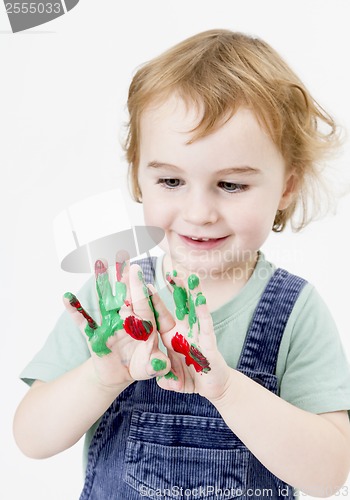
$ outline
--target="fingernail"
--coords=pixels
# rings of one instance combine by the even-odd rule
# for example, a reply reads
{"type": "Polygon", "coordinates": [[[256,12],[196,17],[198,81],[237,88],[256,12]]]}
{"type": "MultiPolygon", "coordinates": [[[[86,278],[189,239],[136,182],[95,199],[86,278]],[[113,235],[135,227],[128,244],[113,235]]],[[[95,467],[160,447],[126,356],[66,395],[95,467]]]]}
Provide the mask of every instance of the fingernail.
{"type": "Polygon", "coordinates": [[[172,278],[169,272],[167,272],[166,275],[166,279],[170,284],[174,286],[176,284],[175,282],[172,278]]]}
{"type": "Polygon", "coordinates": [[[95,276],[98,277],[98,275],[105,273],[107,270],[106,266],[105,265],[101,260],[97,260],[95,263],[95,276]]]}
{"type": "Polygon", "coordinates": [[[116,268],[116,277],[117,281],[121,281],[122,276],[126,263],[125,261],[121,262],[116,262],[115,266],[116,268]]]}

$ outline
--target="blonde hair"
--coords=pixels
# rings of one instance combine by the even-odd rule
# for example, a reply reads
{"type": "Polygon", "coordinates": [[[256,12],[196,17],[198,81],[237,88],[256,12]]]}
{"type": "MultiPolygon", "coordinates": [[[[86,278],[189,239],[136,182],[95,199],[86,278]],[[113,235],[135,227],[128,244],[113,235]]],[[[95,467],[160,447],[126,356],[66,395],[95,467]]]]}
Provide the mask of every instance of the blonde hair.
{"type": "Polygon", "coordinates": [[[134,76],[129,89],[128,104],[129,118],[127,139],[125,145],[126,157],[129,164],[129,175],[133,198],[141,203],[141,192],[138,179],[140,129],[140,118],[143,112],[151,103],[161,102],[176,92],[186,103],[200,106],[203,111],[202,118],[194,129],[191,142],[212,132],[230,118],[241,105],[250,106],[282,154],[288,170],[293,170],[297,179],[297,194],[287,209],[277,212],[273,227],[274,232],[282,231],[290,219],[294,230],[299,231],[317,215],[320,205],[317,195],[318,186],[322,186],[320,162],[339,142],[338,130],[333,119],[313,98],[300,80],[274,49],[258,38],[239,33],[218,29],[200,33],[183,41],[141,67],[134,76]],[[299,207],[298,222],[293,220],[299,207]]]}

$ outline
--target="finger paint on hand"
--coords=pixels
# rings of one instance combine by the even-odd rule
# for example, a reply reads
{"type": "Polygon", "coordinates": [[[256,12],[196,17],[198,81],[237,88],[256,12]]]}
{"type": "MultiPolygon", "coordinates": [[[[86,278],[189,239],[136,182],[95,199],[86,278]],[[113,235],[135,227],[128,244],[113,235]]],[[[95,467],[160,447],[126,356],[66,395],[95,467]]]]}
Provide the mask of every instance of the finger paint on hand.
{"type": "Polygon", "coordinates": [[[188,286],[190,290],[194,290],[194,288],[198,287],[199,283],[199,279],[197,275],[193,274],[191,274],[188,278],[188,286]]]}
{"type": "Polygon", "coordinates": [[[75,308],[87,321],[90,328],[94,330],[98,328],[97,324],[93,319],[84,309],[75,295],[70,292],[64,293],[64,297],[68,299],[71,306],[75,308]]]}
{"type": "Polygon", "coordinates": [[[148,340],[149,337],[153,330],[153,326],[151,322],[146,320],[142,320],[133,316],[128,316],[124,321],[123,325],[124,329],[130,336],[136,340],[140,340],[144,341],[148,340]]]}
{"type": "Polygon", "coordinates": [[[154,357],[151,361],[152,368],[156,371],[160,371],[165,369],[167,367],[167,363],[166,361],[155,358],[154,357]]]}
{"type": "Polygon", "coordinates": [[[119,283],[121,281],[124,269],[126,265],[126,264],[125,260],[124,262],[117,262],[115,263],[116,273],[116,279],[119,283]]]}
{"type": "Polygon", "coordinates": [[[113,295],[110,283],[108,274],[108,270],[104,263],[100,260],[97,260],[95,263],[96,288],[100,304],[101,313],[103,313],[105,308],[106,311],[110,311],[117,308],[115,297],[113,295]]]}
{"type": "Polygon", "coordinates": [[[188,303],[188,298],[186,289],[177,285],[171,277],[169,273],[167,273],[166,276],[167,281],[172,285],[173,289],[173,298],[176,308],[176,316],[179,320],[183,320],[186,314],[189,314],[188,303]]]}
{"type": "Polygon", "coordinates": [[[113,335],[114,331],[122,328],[122,321],[120,325],[120,316],[116,313],[112,315],[108,314],[108,318],[103,318],[102,326],[99,326],[83,308],[74,294],[68,292],[63,296],[68,299],[71,305],[76,308],[78,312],[86,318],[88,323],[85,328],[85,332],[89,340],[92,349],[97,355],[102,356],[111,352],[109,348],[106,346],[106,342],[111,335],[113,335]]]}
{"type": "Polygon", "coordinates": [[[187,340],[180,333],[176,332],[176,333],[172,339],[171,342],[174,351],[184,355],[185,357],[185,361],[187,366],[193,365],[196,371],[206,373],[211,370],[208,360],[206,358],[195,344],[189,344],[187,340]]]}
{"type": "Polygon", "coordinates": [[[196,306],[200,306],[201,305],[206,304],[206,299],[204,295],[203,296],[202,292],[199,292],[197,295],[195,303],[196,306]]]}
{"type": "MultiPolygon", "coordinates": [[[[173,276],[176,277],[177,275],[177,271],[175,270],[173,270],[173,276]]],[[[170,373],[170,372],[169,371],[169,373],[170,373]]]]}
{"type": "Polygon", "coordinates": [[[147,298],[148,304],[154,316],[155,321],[157,329],[158,331],[160,326],[159,324],[158,317],[159,319],[159,314],[156,310],[153,303],[150,290],[148,288],[145,282],[143,272],[139,270],[138,275],[139,280],[143,283],[143,292],[146,298],[147,298]]]}
{"type": "Polygon", "coordinates": [[[193,294],[189,293],[189,317],[188,319],[190,328],[188,334],[189,337],[193,337],[193,325],[197,322],[197,318],[195,308],[195,306],[192,295],[193,294]]]}
{"type": "Polygon", "coordinates": [[[123,329],[123,321],[119,315],[119,311],[123,304],[126,296],[126,284],[119,282],[116,283],[116,295],[113,296],[108,276],[108,271],[103,261],[97,260],[95,265],[96,288],[98,293],[100,309],[103,323],[99,326],[85,311],[76,297],[70,293],[64,295],[69,300],[71,305],[77,309],[87,320],[88,323],[85,328],[85,332],[89,340],[93,352],[100,356],[110,353],[111,351],[106,345],[108,338],[112,336],[118,330],[123,329]]]}
{"type": "Polygon", "coordinates": [[[159,312],[155,309],[152,298],[151,294],[149,297],[149,300],[151,304],[151,309],[154,315],[154,317],[156,325],[157,330],[159,331],[160,327],[159,320],[158,321],[159,316],[159,312]]]}
{"type": "Polygon", "coordinates": [[[178,377],[171,371],[168,372],[168,373],[164,375],[164,378],[167,379],[171,379],[177,381],[178,379],[178,377]]]}
{"type": "Polygon", "coordinates": [[[95,263],[95,277],[98,278],[98,276],[102,274],[107,272],[107,268],[104,263],[100,260],[97,260],[95,263]]]}
{"type": "Polygon", "coordinates": [[[163,377],[168,380],[171,380],[178,381],[178,377],[171,371],[169,371],[169,372],[162,376],[158,376],[157,379],[157,381],[163,378],[163,377]]]}
{"type": "Polygon", "coordinates": [[[114,296],[115,304],[115,308],[119,310],[123,305],[125,300],[127,291],[125,283],[117,281],[115,284],[115,298],[114,296]]]}
{"type": "MultiPolygon", "coordinates": [[[[191,293],[189,291],[189,324],[190,328],[189,333],[189,337],[193,337],[193,325],[198,321],[198,333],[200,330],[200,328],[195,309],[195,305],[198,305],[196,299],[196,304],[194,303],[193,298],[191,293]]],[[[190,290],[193,290],[199,286],[199,278],[196,274],[191,274],[188,278],[188,286],[190,290]]]]}

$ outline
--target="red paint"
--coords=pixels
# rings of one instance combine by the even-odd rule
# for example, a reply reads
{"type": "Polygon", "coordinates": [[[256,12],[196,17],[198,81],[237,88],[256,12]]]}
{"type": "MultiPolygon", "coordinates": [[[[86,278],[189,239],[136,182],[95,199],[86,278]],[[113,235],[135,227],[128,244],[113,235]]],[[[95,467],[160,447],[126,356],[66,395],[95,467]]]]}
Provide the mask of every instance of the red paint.
{"type": "Polygon", "coordinates": [[[105,265],[101,260],[97,260],[95,263],[95,275],[97,279],[98,275],[102,274],[108,271],[105,265]]]}
{"type": "Polygon", "coordinates": [[[123,326],[125,330],[130,336],[136,340],[140,340],[144,341],[148,340],[149,337],[153,330],[153,326],[151,322],[146,320],[142,320],[133,316],[128,316],[124,321],[123,326]]]}
{"type": "Polygon", "coordinates": [[[71,293],[72,296],[69,302],[70,302],[71,306],[72,306],[77,309],[78,312],[83,315],[83,316],[87,321],[89,326],[93,329],[97,329],[99,327],[98,326],[91,316],[86,312],[77,298],[72,294],[71,293]]]}
{"type": "Polygon", "coordinates": [[[131,304],[131,302],[130,301],[126,299],[125,301],[124,299],[124,302],[125,306],[129,307],[131,304]]]}
{"type": "Polygon", "coordinates": [[[193,365],[197,372],[204,372],[206,373],[211,370],[208,360],[205,357],[196,346],[192,344],[190,345],[186,339],[180,334],[177,331],[175,335],[172,339],[171,342],[174,351],[184,355],[185,357],[185,361],[187,366],[193,365]]]}
{"type": "Polygon", "coordinates": [[[123,271],[126,263],[124,262],[116,262],[115,266],[116,268],[116,277],[117,281],[121,281],[123,271]]]}
{"type": "Polygon", "coordinates": [[[176,284],[174,280],[172,278],[170,274],[171,273],[167,273],[166,275],[166,279],[171,285],[175,285],[176,284]]]}

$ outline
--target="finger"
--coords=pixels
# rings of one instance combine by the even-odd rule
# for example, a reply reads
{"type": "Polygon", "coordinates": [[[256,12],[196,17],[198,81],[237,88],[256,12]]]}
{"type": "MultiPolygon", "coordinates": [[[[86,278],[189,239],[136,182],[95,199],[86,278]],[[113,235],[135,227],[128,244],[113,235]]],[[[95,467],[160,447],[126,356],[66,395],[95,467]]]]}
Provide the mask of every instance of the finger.
{"type": "Polygon", "coordinates": [[[116,308],[115,303],[114,297],[112,293],[111,286],[109,281],[108,270],[108,262],[104,259],[98,259],[95,263],[96,292],[97,292],[101,314],[104,317],[108,310],[112,310],[116,308]]]}
{"type": "Polygon", "coordinates": [[[156,289],[153,285],[149,284],[148,288],[150,292],[153,306],[156,313],[158,323],[157,330],[161,335],[167,333],[175,327],[176,323],[173,317],[169,311],[160,297],[156,289]]]}
{"type": "Polygon", "coordinates": [[[150,298],[150,294],[147,287],[141,267],[136,264],[130,265],[129,276],[130,292],[133,311],[134,311],[134,314],[141,318],[152,322],[152,323],[155,328],[155,321],[152,302],[150,298]]]}
{"type": "Polygon", "coordinates": [[[192,365],[196,372],[202,372],[206,373],[211,370],[209,361],[206,357],[202,352],[200,347],[196,344],[192,342],[188,342],[184,336],[177,331],[171,340],[171,344],[174,351],[185,356],[185,361],[187,366],[192,365]]]}
{"type": "Polygon", "coordinates": [[[125,303],[130,305],[131,299],[130,301],[129,282],[129,272],[130,264],[129,260],[130,258],[128,253],[124,250],[119,250],[116,255],[115,264],[116,277],[115,288],[115,296],[116,308],[119,309],[124,306],[125,303]]]}
{"type": "Polygon", "coordinates": [[[201,294],[202,295],[197,295],[196,302],[196,311],[199,327],[199,339],[201,346],[206,352],[210,351],[217,350],[217,345],[215,333],[212,318],[206,303],[205,297],[201,294]]]}
{"type": "Polygon", "coordinates": [[[183,280],[181,278],[172,276],[168,272],[165,277],[170,285],[171,285],[173,294],[173,299],[175,307],[175,313],[177,320],[177,324],[180,330],[184,332],[188,332],[189,328],[189,299],[187,290],[183,280]]]}
{"type": "Polygon", "coordinates": [[[125,275],[126,271],[126,267],[129,267],[130,257],[127,251],[125,250],[119,250],[116,254],[115,260],[116,276],[116,280],[120,282],[121,281],[123,281],[123,276],[125,275]]]}
{"type": "Polygon", "coordinates": [[[198,309],[201,305],[205,306],[202,309],[202,315],[203,319],[207,319],[207,314],[211,320],[211,317],[209,311],[206,305],[206,299],[202,292],[199,278],[196,274],[192,274],[188,277],[187,284],[188,282],[189,304],[189,325],[190,329],[188,337],[190,338],[192,337],[198,343],[201,330],[201,322],[197,313],[198,309]]]}
{"type": "Polygon", "coordinates": [[[78,327],[83,331],[88,326],[93,330],[97,329],[98,327],[97,323],[94,320],[85,310],[81,305],[81,304],[75,295],[69,292],[64,294],[63,302],[68,312],[78,327]]]}

